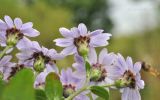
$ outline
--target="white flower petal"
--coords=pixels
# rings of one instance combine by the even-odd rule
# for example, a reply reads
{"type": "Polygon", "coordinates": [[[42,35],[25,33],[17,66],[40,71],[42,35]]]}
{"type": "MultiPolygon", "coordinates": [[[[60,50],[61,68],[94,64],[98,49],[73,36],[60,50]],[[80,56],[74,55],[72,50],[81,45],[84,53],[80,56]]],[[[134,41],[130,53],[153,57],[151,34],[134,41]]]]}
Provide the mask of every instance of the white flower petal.
{"type": "Polygon", "coordinates": [[[60,39],[55,39],[54,42],[56,42],[56,45],[62,47],[67,47],[73,45],[73,38],[58,38],[60,39]]]}
{"type": "Polygon", "coordinates": [[[78,28],[81,36],[83,36],[87,34],[87,28],[85,24],[81,23],[78,25],[78,28]]]}
{"type": "Polygon", "coordinates": [[[14,23],[17,29],[20,29],[22,25],[22,20],[19,18],[15,18],[14,21],[14,23]]]}
{"type": "Polygon", "coordinates": [[[77,52],[75,51],[77,51],[75,46],[70,46],[68,47],[67,47],[61,51],[61,54],[64,55],[71,55],[75,53],[77,52]]]}
{"type": "Polygon", "coordinates": [[[9,16],[5,16],[4,19],[7,24],[9,28],[13,28],[14,26],[13,21],[9,16]]]}
{"type": "Polygon", "coordinates": [[[96,52],[94,48],[90,48],[90,51],[88,57],[89,61],[91,65],[94,64],[98,63],[97,62],[97,56],[96,52]]]}

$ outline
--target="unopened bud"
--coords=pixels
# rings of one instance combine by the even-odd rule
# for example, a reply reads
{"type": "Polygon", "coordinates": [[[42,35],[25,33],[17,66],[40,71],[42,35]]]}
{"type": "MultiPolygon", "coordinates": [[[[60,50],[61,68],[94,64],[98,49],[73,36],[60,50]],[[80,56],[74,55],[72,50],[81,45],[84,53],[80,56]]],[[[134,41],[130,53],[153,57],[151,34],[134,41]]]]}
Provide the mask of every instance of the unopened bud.
{"type": "Polygon", "coordinates": [[[15,46],[17,44],[18,40],[17,35],[15,34],[11,35],[9,35],[7,39],[7,45],[11,46],[15,46]]]}
{"type": "Polygon", "coordinates": [[[101,77],[102,72],[100,70],[96,69],[92,69],[91,72],[90,80],[93,81],[98,81],[101,77]]]}
{"type": "Polygon", "coordinates": [[[89,50],[88,45],[89,44],[85,43],[80,45],[79,44],[78,51],[79,55],[84,56],[88,55],[89,50]]]}
{"type": "Polygon", "coordinates": [[[41,57],[39,57],[34,63],[34,67],[35,71],[39,73],[43,71],[45,67],[44,59],[41,57]]]}

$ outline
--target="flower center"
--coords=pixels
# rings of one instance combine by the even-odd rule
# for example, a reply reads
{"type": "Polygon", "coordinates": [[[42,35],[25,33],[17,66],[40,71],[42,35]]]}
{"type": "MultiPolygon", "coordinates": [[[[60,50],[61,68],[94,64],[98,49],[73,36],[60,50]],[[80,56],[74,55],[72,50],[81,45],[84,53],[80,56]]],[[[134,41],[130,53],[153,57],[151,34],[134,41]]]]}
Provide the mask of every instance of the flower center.
{"type": "Polygon", "coordinates": [[[127,70],[127,72],[126,70],[123,76],[123,78],[127,81],[128,85],[127,83],[128,87],[133,88],[135,88],[136,84],[136,82],[134,74],[129,70],[127,70]]]}
{"type": "Polygon", "coordinates": [[[6,30],[7,44],[10,45],[14,45],[12,46],[16,45],[16,44],[19,40],[23,38],[23,33],[21,33],[19,29],[13,28],[9,29],[6,30]]]}
{"type": "Polygon", "coordinates": [[[95,64],[93,64],[92,67],[91,72],[91,76],[90,81],[99,82],[103,81],[105,78],[106,76],[107,78],[107,73],[106,69],[103,68],[101,64],[97,63],[95,64]]]}
{"type": "Polygon", "coordinates": [[[74,44],[77,48],[79,54],[82,55],[86,55],[89,51],[89,47],[88,49],[90,41],[90,37],[88,36],[81,36],[79,37],[74,39],[74,44]]]}
{"type": "MultiPolygon", "coordinates": [[[[32,57],[30,59],[33,59],[34,58],[34,68],[37,72],[42,72],[44,69],[45,68],[45,64],[50,63],[50,64],[53,64],[53,63],[50,57],[44,55],[43,52],[35,52],[35,53],[33,53],[32,57]]],[[[55,64],[56,62],[55,60],[53,60],[55,64]]],[[[29,60],[29,59],[28,60],[29,60]]]]}
{"type": "Polygon", "coordinates": [[[75,92],[75,86],[71,84],[67,84],[69,85],[63,85],[63,95],[66,99],[68,97],[75,92]]]}
{"type": "Polygon", "coordinates": [[[43,60],[44,58],[44,63],[49,63],[49,61],[51,61],[50,57],[44,55],[43,52],[36,52],[31,56],[36,60],[38,60],[42,58],[43,60]]]}

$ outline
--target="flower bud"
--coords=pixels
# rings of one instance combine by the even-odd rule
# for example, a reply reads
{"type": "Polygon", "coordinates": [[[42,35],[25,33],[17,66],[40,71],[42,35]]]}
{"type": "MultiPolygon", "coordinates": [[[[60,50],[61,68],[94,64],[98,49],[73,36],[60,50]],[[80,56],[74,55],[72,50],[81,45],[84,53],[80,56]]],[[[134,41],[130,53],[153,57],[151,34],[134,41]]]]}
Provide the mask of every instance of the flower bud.
{"type": "Polygon", "coordinates": [[[39,73],[43,71],[45,67],[44,59],[40,56],[39,55],[38,59],[36,59],[34,63],[34,67],[35,71],[39,73]]]}
{"type": "Polygon", "coordinates": [[[91,70],[90,80],[93,81],[97,81],[101,78],[102,72],[98,69],[95,68],[91,70]]]}
{"type": "Polygon", "coordinates": [[[122,88],[128,86],[128,84],[131,82],[127,82],[125,79],[121,78],[123,79],[119,79],[115,81],[115,86],[118,88],[122,88]]]}
{"type": "Polygon", "coordinates": [[[15,46],[17,44],[18,40],[17,35],[15,34],[12,34],[8,35],[7,41],[7,45],[11,46],[15,46]]]}
{"type": "Polygon", "coordinates": [[[63,94],[65,98],[66,97],[67,97],[74,93],[74,90],[72,88],[68,88],[66,89],[65,89],[63,94]]]}
{"type": "Polygon", "coordinates": [[[78,51],[79,55],[83,56],[88,55],[89,50],[88,45],[89,44],[85,43],[80,45],[79,44],[78,51]]]}

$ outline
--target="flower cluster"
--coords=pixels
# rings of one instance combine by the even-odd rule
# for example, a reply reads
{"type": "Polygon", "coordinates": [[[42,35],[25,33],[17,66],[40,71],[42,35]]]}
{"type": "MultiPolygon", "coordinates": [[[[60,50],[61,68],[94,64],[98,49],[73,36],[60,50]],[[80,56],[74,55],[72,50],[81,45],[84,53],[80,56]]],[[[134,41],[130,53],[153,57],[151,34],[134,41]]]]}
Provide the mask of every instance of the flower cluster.
{"type": "Polygon", "coordinates": [[[121,99],[124,100],[142,100],[140,95],[139,90],[144,88],[144,82],[141,78],[140,72],[141,68],[141,62],[137,62],[134,64],[131,57],[124,58],[121,54],[117,54],[112,52],[110,53],[105,47],[100,51],[99,56],[96,52],[96,47],[103,47],[108,45],[108,41],[112,35],[108,33],[103,33],[103,30],[99,29],[94,31],[88,31],[87,27],[82,23],[79,24],[78,27],[74,27],[70,29],[64,28],[64,27],[59,29],[60,33],[65,38],[59,38],[54,40],[57,46],[66,47],[59,53],[54,49],[49,49],[43,46],[40,46],[38,42],[29,40],[27,37],[35,37],[39,35],[39,33],[33,26],[32,22],[28,22],[23,24],[21,18],[15,18],[13,21],[9,16],[5,16],[4,21],[0,19],[0,46],[5,49],[0,51],[0,78],[7,82],[19,71],[24,68],[29,68],[33,70],[35,77],[35,81],[33,85],[35,89],[39,88],[44,89],[46,78],[48,74],[54,72],[60,77],[60,81],[62,85],[63,89],[63,98],[66,100],[90,100],[90,97],[87,96],[90,95],[92,99],[96,100],[99,96],[92,90],[95,85],[109,92],[110,89],[115,89],[119,90],[122,94],[121,99]],[[71,65],[73,66],[66,69],[59,70],[55,62],[64,58],[69,55],[73,55],[75,62],[71,65]],[[16,47],[20,51],[16,55],[17,59],[18,57],[18,62],[16,63],[11,62],[12,57],[9,53],[16,47]]]}

